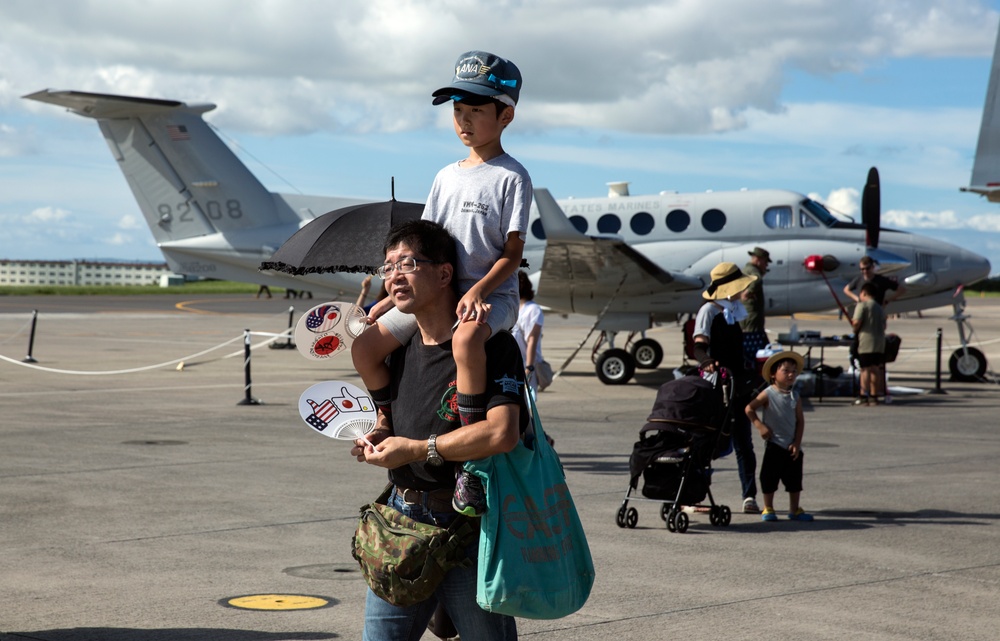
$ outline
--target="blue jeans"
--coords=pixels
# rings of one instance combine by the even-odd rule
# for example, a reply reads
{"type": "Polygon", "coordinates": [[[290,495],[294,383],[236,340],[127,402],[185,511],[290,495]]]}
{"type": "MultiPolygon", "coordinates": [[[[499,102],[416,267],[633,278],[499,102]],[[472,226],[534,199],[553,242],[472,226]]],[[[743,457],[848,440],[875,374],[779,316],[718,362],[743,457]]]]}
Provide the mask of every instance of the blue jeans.
{"type": "MultiPolygon", "coordinates": [[[[365,610],[364,641],[417,641],[424,635],[427,625],[439,601],[446,609],[462,639],[490,641],[516,641],[517,635],[515,618],[487,612],[481,609],[476,602],[477,566],[458,568],[449,571],[433,596],[425,601],[409,607],[397,607],[385,601],[368,589],[365,610]]],[[[394,492],[387,503],[407,516],[422,522],[446,527],[458,516],[455,511],[435,512],[421,505],[408,505],[394,492]]],[[[473,544],[469,549],[470,558],[477,559],[478,544],[473,544]]]]}
{"type": "Polygon", "coordinates": [[[738,406],[734,409],[736,415],[733,427],[732,440],[734,452],[735,451],[743,498],[756,497],[757,493],[756,474],[756,460],[752,440],[751,425],[743,410],[743,407],[738,406]]]}

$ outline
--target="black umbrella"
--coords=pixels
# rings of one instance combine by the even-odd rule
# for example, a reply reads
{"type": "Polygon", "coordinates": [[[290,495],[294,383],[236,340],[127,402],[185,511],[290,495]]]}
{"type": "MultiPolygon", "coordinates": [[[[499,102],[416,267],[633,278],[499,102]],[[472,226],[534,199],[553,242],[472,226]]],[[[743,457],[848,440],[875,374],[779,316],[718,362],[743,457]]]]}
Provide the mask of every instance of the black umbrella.
{"type": "Polygon", "coordinates": [[[390,228],[397,223],[420,218],[425,205],[393,200],[349,206],[326,213],[311,221],[290,237],[272,256],[270,260],[261,263],[260,269],[278,271],[295,275],[337,272],[372,272],[384,262],[383,247],[390,228]]]}

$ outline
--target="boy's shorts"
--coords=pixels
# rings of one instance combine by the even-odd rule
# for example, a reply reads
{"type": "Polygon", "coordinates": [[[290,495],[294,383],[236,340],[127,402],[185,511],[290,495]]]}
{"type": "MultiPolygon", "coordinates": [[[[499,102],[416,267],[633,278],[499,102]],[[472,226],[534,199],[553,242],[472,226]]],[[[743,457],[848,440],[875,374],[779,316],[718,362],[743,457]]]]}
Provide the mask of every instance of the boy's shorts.
{"type": "Polygon", "coordinates": [[[880,353],[868,353],[858,354],[858,365],[863,368],[881,366],[884,362],[884,354],[879,352],[880,353]]]}
{"type": "MultiPolygon", "coordinates": [[[[516,323],[519,305],[519,300],[515,299],[511,302],[511,297],[493,294],[485,299],[492,306],[487,321],[491,329],[491,336],[501,331],[510,330],[516,323]]],[[[407,344],[417,331],[417,323],[413,314],[405,314],[394,307],[377,319],[378,323],[403,345],[407,344]]]]}
{"type": "Polygon", "coordinates": [[[771,442],[767,442],[760,470],[760,481],[761,491],[766,494],[771,494],[777,491],[780,482],[787,492],[802,492],[803,463],[804,454],[800,451],[798,458],[793,460],[790,453],[787,449],[771,442]]]}

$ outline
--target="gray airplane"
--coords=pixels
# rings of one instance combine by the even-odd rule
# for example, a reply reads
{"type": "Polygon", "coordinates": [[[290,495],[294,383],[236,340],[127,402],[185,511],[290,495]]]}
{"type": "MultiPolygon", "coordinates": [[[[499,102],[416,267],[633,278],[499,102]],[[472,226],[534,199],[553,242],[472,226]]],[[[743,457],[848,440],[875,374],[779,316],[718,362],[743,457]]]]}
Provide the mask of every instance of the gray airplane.
{"type": "MultiPolygon", "coordinates": [[[[607,198],[567,199],[559,203],[544,189],[536,189],[525,248],[540,304],[554,311],[594,315],[609,346],[595,361],[597,374],[607,384],[630,381],[636,368],[656,368],[664,353],[657,342],[644,337],[620,350],[613,345],[616,332],[640,333],[658,323],[696,312],[711,268],[721,260],[743,264],[754,245],[766,248],[774,261],[766,278],[766,314],[777,315],[830,310],[837,306],[834,297],[857,272],[857,260],[869,253],[906,285],[906,295],[893,308],[902,311],[954,304],[963,346],[951,359],[952,375],[973,377],[986,371],[985,356],[966,345],[960,288],[988,276],[989,262],[977,254],[934,239],[880,227],[877,173],[872,171],[865,189],[862,225],[832,215],[822,204],[796,192],[771,190],[630,196],[624,184],[614,184],[607,198]]],[[[312,290],[332,298],[353,297],[360,288],[359,274],[289,275],[257,269],[292,234],[320,214],[363,200],[269,193],[201,117],[215,105],[80,92],[44,90],[24,97],[62,106],[79,115],[96,119],[170,268],[178,273],[312,290]]]]}

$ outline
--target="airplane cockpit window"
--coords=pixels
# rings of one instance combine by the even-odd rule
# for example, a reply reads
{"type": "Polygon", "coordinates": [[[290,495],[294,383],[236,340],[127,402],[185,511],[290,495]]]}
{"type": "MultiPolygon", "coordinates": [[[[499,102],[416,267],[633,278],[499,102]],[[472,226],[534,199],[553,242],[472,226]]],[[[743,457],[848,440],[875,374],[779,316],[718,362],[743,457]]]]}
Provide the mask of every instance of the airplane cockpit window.
{"type": "Polygon", "coordinates": [[[819,223],[808,214],[804,209],[800,209],[799,214],[799,228],[819,227],[819,223]]]}
{"type": "Polygon", "coordinates": [[[637,212],[632,218],[630,222],[630,226],[633,232],[638,235],[646,235],[650,233],[654,227],[655,222],[652,216],[646,212],[637,212]]]}
{"type": "Polygon", "coordinates": [[[598,232],[608,234],[617,234],[621,228],[621,220],[617,215],[608,213],[601,216],[597,223],[598,232]]]}
{"type": "Polygon", "coordinates": [[[702,216],[702,224],[705,229],[710,232],[718,232],[724,228],[727,219],[725,213],[718,209],[709,209],[702,216]]]}
{"type": "Polygon", "coordinates": [[[807,198],[800,203],[801,207],[808,211],[811,216],[818,221],[820,225],[827,227],[832,227],[839,223],[837,219],[825,206],[818,202],[807,198]]]}
{"type": "Polygon", "coordinates": [[[570,217],[570,221],[577,230],[581,233],[587,233],[588,227],[588,221],[583,216],[575,215],[570,217]]]}
{"type": "Polygon", "coordinates": [[[791,227],[793,221],[792,212],[792,208],[788,206],[774,206],[766,209],[764,213],[764,222],[767,227],[773,229],[785,229],[791,227]]]}
{"type": "Polygon", "coordinates": [[[685,231],[690,224],[690,216],[685,210],[675,209],[668,213],[666,219],[666,225],[672,232],[679,233],[685,231]]]}

